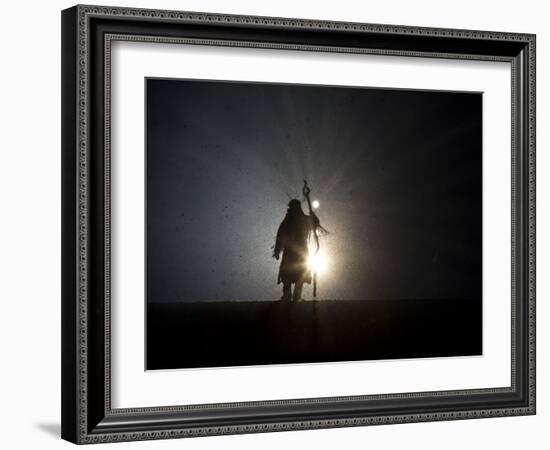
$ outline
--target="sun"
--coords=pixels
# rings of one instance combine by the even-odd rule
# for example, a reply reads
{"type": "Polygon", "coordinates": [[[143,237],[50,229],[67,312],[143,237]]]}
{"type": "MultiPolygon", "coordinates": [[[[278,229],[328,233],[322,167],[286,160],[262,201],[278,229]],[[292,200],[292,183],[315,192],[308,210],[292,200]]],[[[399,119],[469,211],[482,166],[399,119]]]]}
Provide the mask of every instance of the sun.
{"type": "Polygon", "coordinates": [[[317,200],[313,200],[312,203],[312,207],[316,209],[319,208],[320,204],[321,203],[317,200]]]}
{"type": "Polygon", "coordinates": [[[315,252],[314,250],[310,249],[308,260],[308,266],[310,270],[314,273],[321,274],[326,272],[327,267],[327,260],[325,256],[322,251],[315,252]]]}

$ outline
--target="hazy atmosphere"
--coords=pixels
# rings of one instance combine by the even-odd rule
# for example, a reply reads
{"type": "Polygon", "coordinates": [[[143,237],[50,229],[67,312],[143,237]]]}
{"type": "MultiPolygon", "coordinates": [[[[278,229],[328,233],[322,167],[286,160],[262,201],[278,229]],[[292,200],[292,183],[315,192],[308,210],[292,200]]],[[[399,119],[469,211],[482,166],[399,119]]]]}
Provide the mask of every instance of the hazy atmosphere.
{"type": "MultiPolygon", "coordinates": [[[[282,286],[276,284],[279,263],[271,257],[275,235],[291,197],[301,198],[304,177],[312,188],[311,199],[320,202],[316,212],[330,235],[321,237],[321,252],[327,265],[318,280],[318,300],[397,299],[477,299],[481,297],[481,129],[482,95],[478,93],[455,93],[275,84],[150,79],[146,81],[147,115],[147,302],[179,302],[280,299],[282,286]]],[[[311,286],[305,286],[304,297],[311,300],[311,286]]]]}

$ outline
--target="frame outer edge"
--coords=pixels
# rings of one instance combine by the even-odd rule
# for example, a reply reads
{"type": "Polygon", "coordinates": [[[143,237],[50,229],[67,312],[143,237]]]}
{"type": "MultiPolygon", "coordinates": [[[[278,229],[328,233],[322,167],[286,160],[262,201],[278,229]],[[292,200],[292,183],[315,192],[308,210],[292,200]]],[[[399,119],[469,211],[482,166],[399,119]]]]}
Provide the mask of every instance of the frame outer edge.
{"type": "Polygon", "coordinates": [[[104,16],[126,17],[144,20],[160,20],[165,22],[215,24],[243,25],[256,28],[268,28],[275,27],[282,29],[331,30],[345,32],[376,32],[384,34],[396,34],[409,35],[413,34],[437,37],[496,40],[514,42],[530,42],[535,35],[529,33],[507,32],[419,26],[354,22],[335,20],[294,18],[290,17],[243,15],[238,14],[160,9],[92,5],[88,4],[79,4],[78,8],[85,14],[104,16]]]}
{"type": "Polygon", "coordinates": [[[529,178],[528,183],[529,213],[528,226],[529,256],[528,254],[529,270],[528,295],[529,313],[528,311],[529,340],[529,393],[528,391],[529,399],[528,406],[530,414],[536,414],[536,35],[529,36],[528,50],[529,54],[528,81],[528,87],[529,91],[528,100],[528,143],[529,178]]]}
{"type": "Polygon", "coordinates": [[[62,206],[61,229],[62,254],[61,281],[61,397],[61,437],[73,443],[78,443],[78,407],[77,403],[78,389],[78,353],[77,330],[78,326],[77,301],[77,266],[76,251],[78,238],[76,221],[77,207],[76,161],[77,129],[77,22],[78,12],[75,6],[61,12],[61,28],[61,96],[61,143],[62,187],[61,202],[62,206]]]}

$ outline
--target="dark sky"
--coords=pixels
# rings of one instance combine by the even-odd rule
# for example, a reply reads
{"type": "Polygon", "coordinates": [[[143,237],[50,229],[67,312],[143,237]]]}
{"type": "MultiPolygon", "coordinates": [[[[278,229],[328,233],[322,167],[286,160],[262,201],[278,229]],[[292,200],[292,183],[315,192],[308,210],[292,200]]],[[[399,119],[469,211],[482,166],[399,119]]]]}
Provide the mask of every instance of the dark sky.
{"type": "MultiPolygon", "coordinates": [[[[271,256],[275,233],[285,214],[289,196],[301,198],[302,179],[307,178],[314,198],[321,202],[317,214],[330,234],[321,240],[321,250],[327,260],[327,271],[319,276],[318,299],[481,298],[482,94],[255,83],[146,79],[147,117],[147,302],[250,300],[273,300],[281,297],[281,286],[276,284],[278,264],[271,256]]],[[[311,298],[311,287],[304,287],[304,298],[311,298]]]]}

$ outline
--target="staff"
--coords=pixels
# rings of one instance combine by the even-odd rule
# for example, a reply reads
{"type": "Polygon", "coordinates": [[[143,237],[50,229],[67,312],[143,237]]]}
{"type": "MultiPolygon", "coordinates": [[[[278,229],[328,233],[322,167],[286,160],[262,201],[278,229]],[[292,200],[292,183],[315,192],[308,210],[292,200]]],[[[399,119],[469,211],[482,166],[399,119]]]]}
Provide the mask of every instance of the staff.
{"type": "MultiPolygon", "coordinates": [[[[317,254],[320,248],[320,245],[318,233],[318,229],[321,229],[325,231],[320,225],[320,222],[313,210],[310,198],[311,189],[308,187],[306,179],[305,181],[304,179],[303,194],[307,202],[310,216],[313,221],[313,234],[315,242],[315,254],[317,254]]],[[[313,275],[313,297],[316,298],[317,290],[317,271],[312,267],[313,275]]]]}

